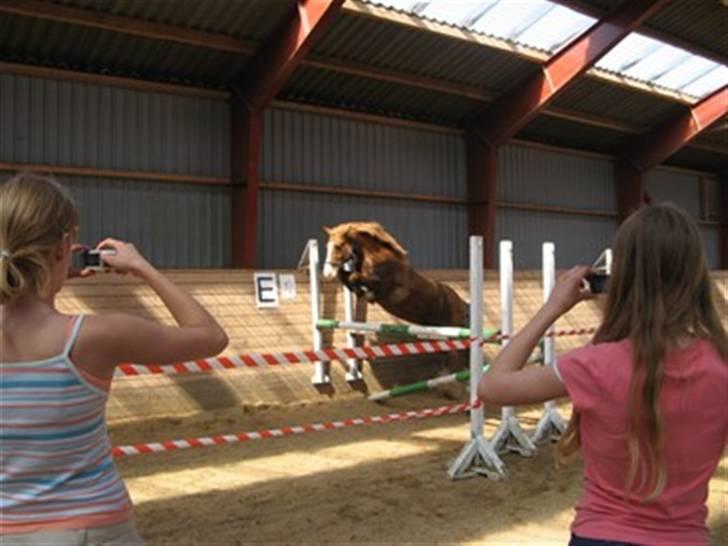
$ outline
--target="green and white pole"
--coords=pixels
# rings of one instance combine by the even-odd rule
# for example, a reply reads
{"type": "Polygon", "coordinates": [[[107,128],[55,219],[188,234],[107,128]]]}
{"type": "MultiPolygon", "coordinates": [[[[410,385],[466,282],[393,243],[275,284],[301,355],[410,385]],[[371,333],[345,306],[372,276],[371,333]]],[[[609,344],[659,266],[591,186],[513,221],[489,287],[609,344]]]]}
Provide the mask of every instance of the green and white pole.
{"type": "MultiPolygon", "coordinates": [[[[435,389],[440,386],[456,382],[468,382],[471,376],[469,368],[458,372],[402,386],[398,386],[391,389],[375,393],[369,396],[367,400],[374,401],[381,401],[393,398],[435,389]]],[[[527,362],[532,363],[541,363],[543,360],[540,354],[536,354],[527,362]]],[[[485,365],[482,372],[486,372],[489,368],[489,365],[485,365]]]]}
{"type": "MultiPolygon", "coordinates": [[[[391,389],[375,393],[369,396],[369,401],[381,401],[393,398],[426,391],[435,389],[440,386],[457,382],[466,382],[470,380],[470,371],[466,369],[458,372],[406,385],[395,387],[391,389]]],[[[489,366],[484,366],[483,371],[487,370],[489,366]]]]}
{"type": "MultiPolygon", "coordinates": [[[[332,330],[336,329],[364,333],[376,333],[402,337],[407,336],[426,338],[462,339],[466,340],[470,339],[470,329],[461,327],[451,327],[425,326],[406,324],[369,323],[349,321],[342,321],[330,319],[319,319],[316,327],[322,330],[332,330]]],[[[499,331],[495,329],[483,329],[483,338],[487,339],[498,335],[499,331]]]]}

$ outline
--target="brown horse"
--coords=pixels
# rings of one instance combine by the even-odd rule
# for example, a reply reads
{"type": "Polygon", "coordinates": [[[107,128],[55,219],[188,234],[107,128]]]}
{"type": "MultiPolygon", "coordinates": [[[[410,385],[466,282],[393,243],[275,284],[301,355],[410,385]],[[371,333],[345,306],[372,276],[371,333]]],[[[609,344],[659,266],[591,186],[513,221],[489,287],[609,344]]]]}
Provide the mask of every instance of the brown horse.
{"type": "Polygon", "coordinates": [[[406,250],[377,222],[351,222],[324,229],[328,235],[327,254],[323,273],[325,278],[332,279],[338,276],[339,280],[359,297],[378,304],[388,312],[398,318],[421,325],[450,326],[467,326],[468,306],[451,287],[422,275],[413,269],[409,263],[406,250]]]}

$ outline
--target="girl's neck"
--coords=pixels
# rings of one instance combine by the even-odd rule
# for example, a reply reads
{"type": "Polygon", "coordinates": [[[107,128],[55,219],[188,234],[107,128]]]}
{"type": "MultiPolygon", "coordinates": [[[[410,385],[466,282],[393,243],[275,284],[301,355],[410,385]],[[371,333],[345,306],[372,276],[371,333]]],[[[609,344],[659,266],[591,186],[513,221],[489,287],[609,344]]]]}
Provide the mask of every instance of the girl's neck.
{"type": "Polygon", "coordinates": [[[14,301],[0,307],[0,323],[4,329],[15,323],[24,322],[28,320],[33,320],[43,316],[57,313],[55,306],[55,296],[44,297],[37,294],[26,294],[14,301]]]}

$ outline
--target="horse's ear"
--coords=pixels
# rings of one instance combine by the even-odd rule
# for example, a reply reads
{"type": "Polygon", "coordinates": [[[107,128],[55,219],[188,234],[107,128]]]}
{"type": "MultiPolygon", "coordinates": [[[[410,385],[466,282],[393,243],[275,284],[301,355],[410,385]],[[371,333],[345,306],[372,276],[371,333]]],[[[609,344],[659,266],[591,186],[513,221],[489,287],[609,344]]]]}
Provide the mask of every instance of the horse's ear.
{"type": "Polygon", "coordinates": [[[333,229],[334,228],[332,228],[328,226],[323,226],[323,231],[328,235],[330,235],[333,229]]]}

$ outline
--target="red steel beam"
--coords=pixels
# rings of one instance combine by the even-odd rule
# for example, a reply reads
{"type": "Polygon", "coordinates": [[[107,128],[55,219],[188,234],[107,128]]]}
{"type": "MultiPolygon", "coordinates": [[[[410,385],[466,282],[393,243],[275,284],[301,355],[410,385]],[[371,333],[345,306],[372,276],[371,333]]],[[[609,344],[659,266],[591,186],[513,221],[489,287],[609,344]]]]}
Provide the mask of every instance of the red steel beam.
{"type": "Polygon", "coordinates": [[[719,183],[719,191],[720,195],[719,208],[719,220],[720,224],[719,231],[720,249],[720,268],[724,270],[728,270],[728,169],[720,176],[719,183]]]}
{"type": "Polygon", "coordinates": [[[669,121],[665,124],[656,128],[642,137],[626,155],[629,162],[640,171],[644,172],[656,166],[671,156],[712,125],[728,114],[728,84],[703,99],[677,118],[669,121]]]}
{"type": "Polygon", "coordinates": [[[260,183],[259,164],[262,153],[262,114],[250,111],[241,101],[233,100],[231,104],[231,180],[232,184],[231,197],[231,241],[232,249],[231,256],[233,266],[239,268],[253,268],[256,263],[257,222],[258,196],[260,183]]]}
{"type": "Polygon", "coordinates": [[[331,25],[345,0],[298,0],[295,12],[275,31],[252,61],[240,88],[241,94],[249,108],[260,111],[265,108],[280,90],[327,27],[331,25]]]}
{"type": "Polygon", "coordinates": [[[232,263],[234,267],[254,268],[257,262],[258,200],[260,185],[260,163],[262,151],[262,118],[264,110],[283,86],[324,31],[333,21],[344,0],[298,0],[295,9],[271,35],[252,59],[242,79],[233,88],[231,99],[231,173],[233,184],[231,204],[231,225],[232,263]]]}
{"type": "Polygon", "coordinates": [[[491,105],[486,112],[472,123],[478,134],[488,145],[502,145],[533,119],[571,83],[577,79],[594,65],[617,44],[644,21],[668,4],[668,0],[631,0],[626,2],[615,12],[600,20],[571,42],[542,66],[542,70],[512,88],[491,105]]]}
{"type": "Polygon", "coordinates": [[[469,234],[482,236],[484,243],[484,267],[491,269],[494,265],[495,239],[495,232],[497,205],[496,183],[497,169],[497,147],[485,145],[472,131],[467,131],[465,135],[466,147],[467,175],[467,190],[468,194],[467,205],[468,226],[469,234]]]}
{"type": "Polygon", "coordinates": [[[617,196],[618,215],[620,223],[644,204],[651,201],[646,192],[646,184],[644,174],[628,162],[620,158],[615,161],[614,168],[614,177],[617,196]]]}

